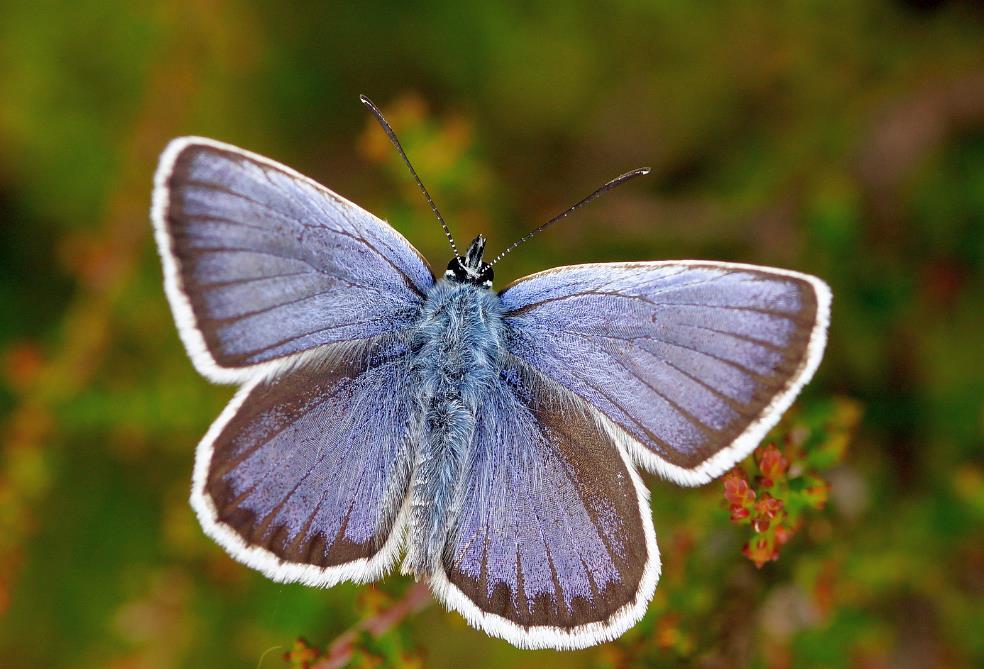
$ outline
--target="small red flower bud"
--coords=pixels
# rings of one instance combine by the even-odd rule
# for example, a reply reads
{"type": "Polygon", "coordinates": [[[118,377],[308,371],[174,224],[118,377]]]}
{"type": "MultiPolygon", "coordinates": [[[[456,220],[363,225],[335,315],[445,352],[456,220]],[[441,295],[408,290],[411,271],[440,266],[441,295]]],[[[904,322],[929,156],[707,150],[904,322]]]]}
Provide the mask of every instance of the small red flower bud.
{"type": "Polygon", "coordinates": [[[786,459],[775,445],[770,443],[761,449],[758,460],[758,467],[764,478],[770,482],[767,487],[771,487],[773,482],[783,477],[789,466],[788,460],[786,459]]]}
{"type": "Polygon", "coordinates": [[[744,506],[734,504],[730,506],[731,521],[738,522],[747,518],[750,516],[750,511],[744,506]]]}
{"type": "Polygon", "coordinates": [[[780,524],[775,527],[774,533],[774,537],[776,545],[779,546],[785,545],[792,537],[794,533],[793,529],[784,525],[780,524]]]}
{"type": "Polygon", "coordinates": [[[742,505],[755,499],[755,493],[750,488],[747,481],[742,473],[737,470],[733,470],[724,477],[724,495],[726,500],[733,505],[742,505]]]}
{"type": "Polygon", "coordinates": [[[742,552],[755,564],[757,568],[761,568],[766,562],[777,559],[778,555],[768,540],[764,538],[761,538],[747,544],[743,547],[742,552]]]}
{"type": "Polygon", "coordinates": [[[773,497],[765,492],[760,499],[755,504],[755,509],[758,516],[764,519],[772,519],[781,513],[784,508],[782,501],[773,497]]]}

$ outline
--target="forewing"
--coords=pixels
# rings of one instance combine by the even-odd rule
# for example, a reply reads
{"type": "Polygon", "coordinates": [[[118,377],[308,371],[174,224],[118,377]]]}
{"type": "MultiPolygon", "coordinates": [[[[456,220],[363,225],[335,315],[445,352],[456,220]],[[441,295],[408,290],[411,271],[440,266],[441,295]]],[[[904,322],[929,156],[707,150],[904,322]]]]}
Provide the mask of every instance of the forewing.
{"type": "Polygon", "coordinates": [[[400,234],[381,220],[315,182],[278,163],[223,143],[193,137],[174,140],[164,151],[156,174],[152,217],[164,267],[167,292],[184,342],[200,372],[215,381],[242,381],[257,375],[257,366],[273,367],[289,357],[327,344],[363,339],[406,327],[434,278],[422,257],[400,234]]]}
{"type": "Polygon", "coordinates": [[[625,455],[580,399],[518,362],[506,370],[479,411],[449,541],[445,549],[442,566],[434,575],[434,591],[447,605],[461,612],[473,625],[523,648],[581,648],[614,638],[643,616],[659,575],[659,561],[646,492],[625,455]]]}
{"type": "Polygon", "coordinates": [[[197,451],[192,503],[206,532],[235,558],[276,580],[326,586],[344,579],[364,581],[379,577],[396,559],[402,540],[402,509],[407,493],[413,458],[411,450],[411,390],[406,379],[409,366],[406,347],[392,340],[361,346],[342,357],[295,369],[281,379],[253,380],[240,391],[206,435],[197,451]]]}
{"type": "Polygon", "coordinates": [[[520,280],[503,291],[510,351],[599,409],[610,429],[644,466],[684,485],[706,482],[748,454],[776,422],[814,372],[822,355],[829,318],[830,291],[820,279],[799,273],[747,265],[694,261],[584,265],[558,268],[520,280]]]}

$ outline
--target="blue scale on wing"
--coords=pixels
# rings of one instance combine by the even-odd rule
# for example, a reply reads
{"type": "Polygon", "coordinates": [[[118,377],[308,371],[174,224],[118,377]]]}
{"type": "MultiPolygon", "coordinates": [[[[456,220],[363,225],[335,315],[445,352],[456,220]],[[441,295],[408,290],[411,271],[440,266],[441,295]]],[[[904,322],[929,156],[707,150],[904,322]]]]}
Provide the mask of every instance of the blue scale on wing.
{"type": "Polygon", "coordinates": [[[581,396],[663,460],[679,467],[694,468],[728,445],[761,415],[771,399],[785,388],[804,363],[818,305],[811,283],[770,270],[670,262],[573,266],[544,272],[515,283],[502,292],[511,351],[547,376],[581,396]]]}
{"type": "Polygon", "coordinates": [[[455,519],[442,564],[449,582],[484,613],[495,614],[523,628],[540,627],[571,628],[607,620],[619,609],[635,602],[652,547],[647,545],[646,528],[651,526],[650,514],[640,512],[640,494],[615,444],[571,394],[539,377],[521,362],[515,361],[502,374],[503,383],[494,386],[479,413],[461,490],[461,515],[455,519]]]}
{"type": "Polygon", "coordinates": [[[213,503],[218,521],[238,534],[250,546],[260,547],[286,562],[328,567],[374,556],[390,536],[408,489],[413,456],[409,436],[413,416],[407,348],[390,344],[381,352],[380,343],[329,365],[306,367],[274,382],[256,384],[215,439],[205,489],[213,503]]]}
{"type": "Polygon", "coordinates": [[[295,354],[321,345],[367,338],[400,330],[411,323],[433,278],[426,264],[400,234],[374,216],[320,186],[272,163],[204,143],[187,145],[177,157],[166,182],[168,198],[164,219],[170,251],[175,259],[182,292],[187,296],[209,355],[220,368],[242,368],[295,354]]]}

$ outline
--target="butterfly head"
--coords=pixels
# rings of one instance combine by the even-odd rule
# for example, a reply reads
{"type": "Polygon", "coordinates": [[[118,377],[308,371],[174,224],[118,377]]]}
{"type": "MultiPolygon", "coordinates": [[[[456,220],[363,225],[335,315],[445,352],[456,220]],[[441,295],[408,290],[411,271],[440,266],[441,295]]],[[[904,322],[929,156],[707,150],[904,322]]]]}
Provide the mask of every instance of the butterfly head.
{"type": "Polygon", "coordinates": [[[482,260],[486,244],[486,238],[482,235],[478,235],[472,242],[464,256],[453,258],[449,263],[444,276],[448,280],[463,283],[469,283],[487,288],[491,288],[494,274],[492,266],[482,260]]]}

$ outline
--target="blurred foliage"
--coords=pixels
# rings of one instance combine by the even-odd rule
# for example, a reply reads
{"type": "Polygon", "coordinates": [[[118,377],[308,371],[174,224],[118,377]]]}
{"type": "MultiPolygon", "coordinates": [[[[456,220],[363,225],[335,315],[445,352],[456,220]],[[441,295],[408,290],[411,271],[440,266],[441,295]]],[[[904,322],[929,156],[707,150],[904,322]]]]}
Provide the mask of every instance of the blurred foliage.
{"type": "Polygon", "coordinates": [[[984,667],[984,462],[984,376],[981,363],[984,293],[984,15],[977,2],[854,0],[818,2],[404,3],[376,0],[351,5],[233,0],[131,3],[0,0],[0,616],[0,667],[132,668],[305,666],[634,667],[984,667]],[[325,591],[273,583],[233,561],[203,536],[187,503],[194,446],[232,393],[196,376],[174,332],[147,220],[152,170],[167,139],[184,133],[214,136],[286,162],[390,220],[440,269],[449,254],[441,232],[356,95],[364,92],[382,104],[459,240],[484,231],[496,251],[617,173],[646,163],[655,169],[515,252],[497,271],[497,284],[553,265],[595,261],[694,257],[769,264],[816,273],[831,283],[835,298],[830,344],[816,379],[760,452],[722,482],[687,490],[648,477],[664,572],[646,618],[616,642],[574,653],[520,651],[474,630],[395,574],[373,587],[345,584],[325,591]]]}

